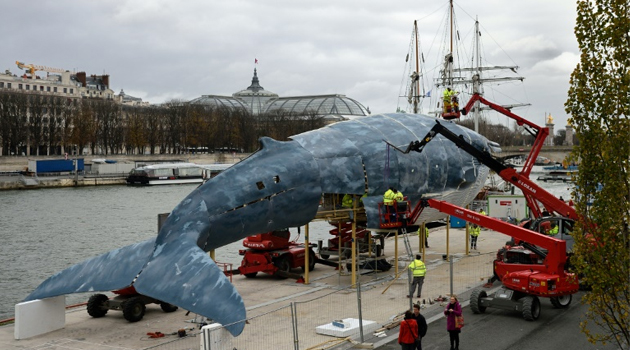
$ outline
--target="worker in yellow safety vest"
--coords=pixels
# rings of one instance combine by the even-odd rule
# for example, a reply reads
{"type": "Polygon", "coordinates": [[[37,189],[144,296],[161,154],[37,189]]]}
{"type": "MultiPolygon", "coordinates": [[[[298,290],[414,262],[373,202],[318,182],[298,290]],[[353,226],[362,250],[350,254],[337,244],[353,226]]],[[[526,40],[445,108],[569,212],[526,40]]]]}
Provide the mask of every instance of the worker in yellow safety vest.
{"type": "MultiPolygon", "coordinates": [[[[345,194],[342,199],[342,208],[348,209],[352,209],[353,207],[353,195],[349,194],[345,194]]],[[[354,218],[354,212],[353,210],[348,213],[351,220],[354,218]]]]}
{"type": "Polygon", "coordinates": [[[459,112],[458,103],[457,92],[453,90],[452,91],[450,87],[447,87],[445,91],[444,89],[443,95],[444,113],[449,113],[453,112],[457,113],[459,112]]]}
{"type": "Polygon", "coordinates": [[[421,255],[417,254],[415,260],[407,267],[412,271],[413,277],[412,282],[410,286],[410,291],[407,297],[412,298],[417,285],[418,288],[417,297],[420,298],[426,272],[426,267],[424,263],[421,259],[421,255]]]}
{"type": "Polygon", "coordinates": [[[477,249],[477,240],[480,234],[481,230],[481,229],[478,225],[474,224],[470,227],[471,245],[471,249],[477,249]]]}
{"type": "Polygon", "coordinates": [[[451,87],[447,87],[445,91],[444,89],[443,96],[443,101],[444,113],[449,113],[451,108],[451,103],[452,95],[453,91],[449,88],[451,87]]]}
{"type": "Polygon", "coordinates": [[[342,207],[345,208],[352,208],[353,206],[353,199],[351,194],[345,194],[342,199],[342,207]]]}
{"type": "Polygon", "coordinates": [[[558,234],[559,230],[558,226],[555,222],[551,224],[551,229],[546,233],[550,236],[554,236],[558,234]]]}
{"type": "Polygon", "coordinates": [[[389,187],[389,189],[384,193],[383,198],[383,206],[382,211],[383,219],[389,222],[395,221],[396,211],[394,206],[395,194],[395,190],[393,187],[389,187]]]}
{"type": "MultiPolygon", "coordinates": [[[[428,244],[429,232],[428,228],[425,225],[425,246],[426,248],[430,248],[428,244]]],[[[418,235],[420,240],[421,232],[421,225],[418,230],[418,235]]]]}
{"type": "Polygon", "coordinates": [[[391,187],[384,193],[383,198],[383,203],[385,206],[389,206],[393,205],[394,198],[395,194],[393,191],[393,187],[391,187]]]}
{"type": "MultiPolygon", "coordinates": [[[[407,211],[407,202],[404,201],[404,196],[401,191],[399,191],[395,188],[393,188],[394,196],[394,200],[396,204],[396,213],[402,217],[403,213],[407,211]]],[[[402,218],[397,217],[396,220],[400,220],[402,218]]]]}

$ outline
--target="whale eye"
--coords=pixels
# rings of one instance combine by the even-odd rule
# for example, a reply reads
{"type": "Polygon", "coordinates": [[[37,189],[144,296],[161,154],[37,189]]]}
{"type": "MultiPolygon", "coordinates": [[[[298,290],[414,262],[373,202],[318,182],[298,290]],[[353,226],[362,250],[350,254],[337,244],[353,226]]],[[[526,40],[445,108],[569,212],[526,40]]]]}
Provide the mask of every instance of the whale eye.
{"type": "Polygon", "coordinates": [[[280,181],[280,179],[278,175],[277,175],[273,177],[274,183],[279,183],[280,181]]]}
{"type": "Polygon", "coordinates": [[[260,181],[256,183],[258,189],[261,190],[265,188],[265,186],[263,182],[261,181],[260,181]]]}

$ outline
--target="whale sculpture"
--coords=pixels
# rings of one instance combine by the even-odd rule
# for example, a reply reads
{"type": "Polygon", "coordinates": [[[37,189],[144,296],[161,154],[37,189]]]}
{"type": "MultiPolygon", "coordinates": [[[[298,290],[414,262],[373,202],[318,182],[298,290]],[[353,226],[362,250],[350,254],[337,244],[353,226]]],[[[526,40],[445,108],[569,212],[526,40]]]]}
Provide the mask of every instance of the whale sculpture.
{"type": "MultiPolygon", "coordinates": [[[[114,250],[70,267],[48,278],[24,300],[32,300],[80,292],[109,291],[133,285],[137,292],[200,314],[224,325],[235,337],[242,332],[246,315],[243,300],[230,282],[210,258],[206,252],[257,233],[305,225],[315,217],[322,195],[329,193],[367,195],[363,200],[369,228],[378,229],[378,203],[389,186],[399,188],[414,205],[424,195],[430,194],[458,205],[469,204],[483,185],[488,173],[488,168],[441,136],[436,137],[421,153],[400,154],[389,149],[386,142],[403,147],[427,134],[435,122],[435,118],[411,114],[379,114],[334,124],[291,137],[290,141],[281,142],[265,137],[261,138],[259,150],[190,193],[170,214],[156,238],[114,250]]],[[[493,150],[496,145],[472,131],[449,122],[442,123],[481,150],[493,150]]],[[[426,209],[418,221],[428,221],[444,218],[442,213],[426,209]]]]}

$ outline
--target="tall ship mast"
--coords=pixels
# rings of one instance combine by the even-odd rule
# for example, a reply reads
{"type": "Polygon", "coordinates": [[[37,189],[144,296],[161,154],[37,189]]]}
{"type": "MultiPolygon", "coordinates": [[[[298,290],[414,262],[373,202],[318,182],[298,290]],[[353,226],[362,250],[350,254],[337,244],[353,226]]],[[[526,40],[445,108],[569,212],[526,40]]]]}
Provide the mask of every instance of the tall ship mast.
{"type": "MultiPolygon", "coordinates": [[[[406,95],[408,104],[407,108],[410,113],[422,113],[422,103],[426,101],[429,103],[428,113],[437,117],[447,119],[456,119],[460,117],[457,99],[467,101],[473,94],[478,93],[484,96],[484,85],[502,83],[513,81],[523,81],[525,77],[515,76],[518,66],[483,65],[482,58],[481,35],[479,20],[475,18],[473,37],[472,53],[467,59],[465,52],[456,43],[460,41],[460,36],[456,21],[453,0],[449,0],[445,29],[446,35],[442,36],[448,44],[443,45],[442,63],[436,64],[434,69],[422,67],[426,65],[420,45],[417,22],[414,20],[414,27],[407,60],[409,67],[406,74],[409,78],[406,89],[406,95]],[[434,79],[425,79],[425,71],[434,72],[434,79]],[[448,88],[452,93],[448,100],[444,93],[448,88]],[[432,86],[425,89],[424,85],[428,80],[432,86]],[[506,75],[507,72],[512,72],[510,76],[506,75]],[[409,56],[413,58],[410,63],[409,56]]],[[[479,121],[483,112],[488,107],[482,107],[477,103],[473,111],[474,124],[475,131],[479,131],[479,121]]],[[[516,103],[506,104],[500,103],[506,109],[530,105],[527,103],[516,103]]]]}
{"type": "Polygon", "coordinates": [[[409,79],[406,88],[405,88],[408,105],[410,106],[410,111],[415,114],[420,113],[421,109],[421,98],[426,97],[424,88],[422,66],[420,62],[422,58],[422,64],[424,64],[424,60],[422,56],[420,56],[420,46],[417,21],[414,20],[411,43],[409,48],[410,52],[406,55],[406,62],[410,63],[408,71],[409,79]],[[410,55],[412,59],[410,62],[410,55]]]}
{"type": "MultiPolygon", "coordinates": [[[[504,76],[484,77],[484,72],[495,71],[502,71],[509,70],[516,73],[518,66],[481,66],[481,59],[480,40],[481,34],[479,27],[479,22],[477,18],[475,21],[474,52],[474,67],[466,68],[458,68],[453,70],[459,73],[470,73],[470,78],[466,79],[462,79],[455,82],[458,86],[472,84],[472,94],[477,94],[484,95],[484,83],[498,83],[512,81],[522,81],[526,78],[519,76],[504,76]]],[[[489,106],[480,107],[478,100],[474,107],[473,112],[475,131],[479,129],[479,122],[481,111],[490,110],[489,106]]],[[[513,103],[511,104],[502,104],[501,106],[509,110],[513,108],[529,106],[529,103],[513,103]]]]}

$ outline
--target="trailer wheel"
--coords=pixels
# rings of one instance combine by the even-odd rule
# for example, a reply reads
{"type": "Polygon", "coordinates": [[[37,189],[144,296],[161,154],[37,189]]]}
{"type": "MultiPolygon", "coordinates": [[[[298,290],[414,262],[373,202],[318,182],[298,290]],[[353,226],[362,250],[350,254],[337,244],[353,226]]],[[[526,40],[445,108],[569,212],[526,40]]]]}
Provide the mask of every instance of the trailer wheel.
{"type": "Polygon", "coordinates": [[[572,299],[572,295],[568,295],[557,297],[553,297],[549,299],[554,307],[555,308],[567,308],[571,303],[572,299]]]}
{"type": "Polygon", "coordinates": [[[178,307],[169,303],[163,302],[159,304],[161,308],[165,313],[170,313],[175,311],[179,308],[178,307]]]}
{"type": "Polygon", "coordinates": [[[470,302],[471,310],[476,314],[484,313],[487,307],[483,306],[482,305],[481,299],[487,297],[487,293],[483,290],[478,288],[473,291],[470,298],[470,302]]]}
{"type": "MultiPolygon", "coordinates": [[[[313,271],[315,267],[316,261],[315,253],[311,250],[309,250],[309,271],[313,271]]],[[[303,265],[302,267],[302,271],[305,271],[305,269],[303,265]]]]}
{"type": "Polygon", "coordinates": [[[131,297],[125,301],[122,307],[123,315],[126,320],[130,322],[135,322],[140,321],[143,317],[145,313],[146,308],[144,303],[141,297],[131,297]]]}
{"type": "Polygon", "coordinates": [[[535,296],[527,296],[522,299],[523,318],[528,321],[533,321],[538,319],[540,315],[541,309],[539,298],[535,296]]]}
{"type": "Polygon", "coordinates": [[[108,311],[108,302],[109,298],[103,294],[93,294],[89,299],[87,303],[87,311],[89,315],[95,318],[99,318],[105,316],[108,311]]]}
{"type": "Polygon", "coordinates": [[[251,273],[247,273],[243,275],[247,278],[253,278],[257,276],[258,272],[253,272],[251,273]]]}
{"type": "Polygon", "coordinates": [[[325,260],[329,258],[331,256],[327,254],[320,254],[320,257],[325,260]]]}
{"type": "MultiPolygon", "coordinates": [[[[278,271],[289,272],[290,272],[291,268],[291,264],[288,256],[281,256],[276,260],[274,264],[278,269],[278,271]]],[[[283,279],[287,277],[280,276],[276,274],[276,276],[283,279]]]]}

